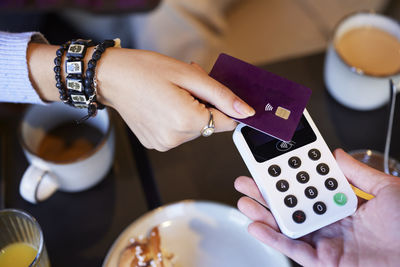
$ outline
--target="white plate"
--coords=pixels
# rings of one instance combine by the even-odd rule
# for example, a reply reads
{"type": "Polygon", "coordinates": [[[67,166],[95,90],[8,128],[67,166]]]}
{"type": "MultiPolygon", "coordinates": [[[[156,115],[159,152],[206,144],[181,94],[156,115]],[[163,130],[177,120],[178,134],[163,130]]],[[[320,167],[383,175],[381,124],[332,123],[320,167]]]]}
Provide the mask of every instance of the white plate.
{"type": "Polygon", "coordinates": [[[247,229],[250,220],[236,209],[232,207],[212,202],[196,201],[187,200],[162,207],[147,213],[127,227],[113,244],[104,261],[103,267],[116,267],[120,253],[129,243],[129,239],[142,235],[146,236],[153,226],[159,225],[162,247],[174,255],[175,262],[180,267],[218,267],[225,266],[236,267],[259,266],[274,266],[287,267],[291,266],[290,261],[282,254],[263,244],[248,234],[247,229]]]}

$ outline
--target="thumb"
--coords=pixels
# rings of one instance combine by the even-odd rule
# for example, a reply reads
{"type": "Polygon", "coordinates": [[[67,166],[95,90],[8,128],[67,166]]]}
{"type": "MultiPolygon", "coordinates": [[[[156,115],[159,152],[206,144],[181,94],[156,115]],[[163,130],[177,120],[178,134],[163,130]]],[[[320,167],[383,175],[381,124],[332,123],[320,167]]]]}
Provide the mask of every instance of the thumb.
{"type": "Polygon", "coordinates": [[[376,196],[379,190],[388,184],[393,178],[393,177],[370,167],[360,162],[352,157],[341,149],[336,149],[333,153],[339,166],[350,183],[362,190],[368,193],[376,196]]]}

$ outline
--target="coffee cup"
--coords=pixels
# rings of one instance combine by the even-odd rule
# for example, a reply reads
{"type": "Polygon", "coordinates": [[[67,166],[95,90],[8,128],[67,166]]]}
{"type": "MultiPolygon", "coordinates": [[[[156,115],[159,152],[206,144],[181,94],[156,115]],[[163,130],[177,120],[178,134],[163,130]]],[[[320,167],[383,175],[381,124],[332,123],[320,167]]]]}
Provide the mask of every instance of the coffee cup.
{"type": "Polygon", "coordinates": [[[378,108],[387,103],[390,97],[389,80],[392,79],[396,84],[400,79],[400,26],[398,22],[388,17],[374,13],[360,12],[345,17],[337,26],[326,53],[324,71],[324,77],[326,86],[331,95],[340,103],[349,108],[360,110],[370,110],[378,108]]]}
{"type": "Polygon", "coordinates": [[[97,115],[80,124],[75,122],[86,115],[88,110],[74,108],[59,102],[46,105],[32,105],[27,110],[20,126],[20,142],[26,157],[30,164],[23,175],[20,185],[20,194],[27,201],[34,203],[45,200],[58,190],[66,192],[79,192],[91,188],[100,182],[107,174],[113,164],[115,141],[114,130],[108,110],[99,110],[97,115]]]}

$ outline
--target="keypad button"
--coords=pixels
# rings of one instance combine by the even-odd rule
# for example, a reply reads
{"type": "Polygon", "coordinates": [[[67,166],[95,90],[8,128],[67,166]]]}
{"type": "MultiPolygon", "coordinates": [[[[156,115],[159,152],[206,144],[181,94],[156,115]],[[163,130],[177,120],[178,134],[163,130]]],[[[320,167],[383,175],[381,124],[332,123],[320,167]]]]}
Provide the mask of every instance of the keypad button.
{"type": "Polygon", "coordinates": [[[289,195],[285,197],[284,200],[285,205],[289,207],[295,207],[297,204],[297,198],[293,195],[289,195]]]}
{"type": "Polygon", "coordinates": [[[289,183],[285,180],[280,180],[276,183],[276,187],[278,191],[283,192],[287,191],[289,188],[289,183]]]}
{"type": "Polygon", "coordinates": [[[300,210],[298,210],[293,213],[292,217],[295,222],[301,224],[299,223],[303,223],[306,219],[306,216],[304,212],[300,210]]]}
{"type": "Polygon", "coordinates": [[[337,205],[342,206],[346,204],[347,202],[347,198],[345,194],[343,193],[336,193],[334,196],[334,201],[337,205]]]}
{"type": "Polygon", "coordinates": [[[329,167],[328,165],[324,163],[319,163],[321,164],[318,164],[316,168],[317,172],[321,175],[325,175],[329,173],[329,167]]]}
{"type": "Polygon", "coordinates": [[[297,173],[296,177],[297,181],[304,184],[308,182],[310,178],[308,173],[304,171],[300,171],[302,172],[297,173]]]}
{"type": "Polygon", "coordinates": [[[313,208],[314,212],[320,215],[324,214],[326,212],[327,208],[325,204],[323,202],[319,201],[320,202],[316,202],[313,206],[313,208]]]}
{"type": "Polygon", "coordinates": [[[281,168],[277,165],[272,165],[268,168],[268,172],[271,176],[275,177],[279,176],[281,172],[281,168]]]}
{"type": "Polygon", "coordinates": [[[288,161],[289,166],[296,169],[297,167],[298,169],[301,165],[301,161],[300,158],[293,156],[295,157],[291,157],[288,161]]]}
{"type": "Polygon", "coordinates": [[[310,186],[306,188],[304,192],[305,192],[305,194],[308,198],[313,199],[316,197],[317,197],[318,193],[317,189],[315,187],[311,186],[310,186]]]}
{"type": "Polygon", "coordinates": [[[310,159],[315,161],[320,159],[321,158],[321,154],[319,150],[317,149],[311,149],[308,153],[308,155],[310,159]]]}
{"type": "Polygon", "coordinates": [[[329,190],[333,191],[333,190],[337,189],[338,185],[338,181],[337,183],[336,179],[332,178],[329,178],[325,180],[325,187],[329,190]]]}

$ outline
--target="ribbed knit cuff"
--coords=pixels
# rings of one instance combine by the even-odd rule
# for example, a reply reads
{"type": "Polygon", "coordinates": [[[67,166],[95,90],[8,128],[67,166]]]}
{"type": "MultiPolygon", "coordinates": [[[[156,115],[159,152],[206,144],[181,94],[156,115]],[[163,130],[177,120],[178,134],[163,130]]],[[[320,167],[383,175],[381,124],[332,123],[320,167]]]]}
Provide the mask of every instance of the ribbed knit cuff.
{"type": "Polygon", "coordinates": [[[35,32],[16,33],[0,32],[0,102],[28,103],[39,104],[46,104],[40,98],[33,87],[29,77],[29,73],[27,61],[27,49],[29,42],[48,43],[42,34],[35,32]]]}

